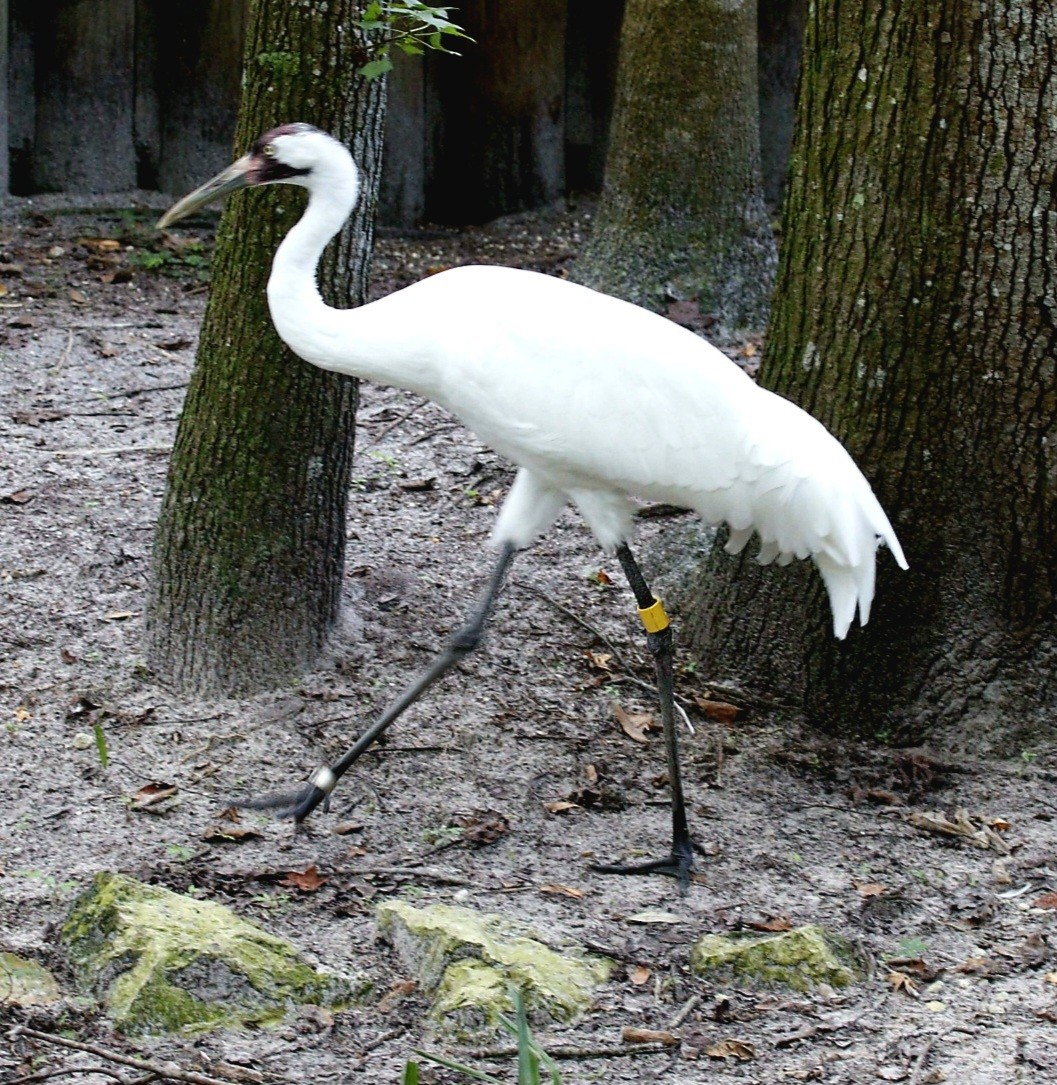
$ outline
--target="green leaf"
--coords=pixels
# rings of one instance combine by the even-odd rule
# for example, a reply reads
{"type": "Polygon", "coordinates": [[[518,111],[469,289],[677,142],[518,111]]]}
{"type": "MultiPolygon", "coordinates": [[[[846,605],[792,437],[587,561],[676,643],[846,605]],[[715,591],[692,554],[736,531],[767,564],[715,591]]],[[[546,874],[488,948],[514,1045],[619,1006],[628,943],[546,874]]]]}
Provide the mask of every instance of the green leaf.
{"type": "Polygon", "coordinates": [[[418,1063],[408,1059],[405,1065],[404,1071],[401,1080],[401,1085],[419,1085],[420,1079],[420,1072],[418,1063]]]}
{"type": "Polygon", "coordinates": [[[358,70],[358,74],[364,78],[370,80],[377,78],[389,72],[393,68],[393,64],[388,56],[383,56],[370,61],[358,70]]]}

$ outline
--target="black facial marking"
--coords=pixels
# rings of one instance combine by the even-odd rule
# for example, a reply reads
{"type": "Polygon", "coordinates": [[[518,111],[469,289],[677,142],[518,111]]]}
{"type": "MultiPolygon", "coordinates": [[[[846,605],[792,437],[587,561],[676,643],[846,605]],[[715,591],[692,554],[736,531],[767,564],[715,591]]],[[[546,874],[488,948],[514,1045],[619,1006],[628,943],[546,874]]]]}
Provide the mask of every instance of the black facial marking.
{"type": "Polygon", "coordinates": [[[299,176],[305,176],[311,171],[306,168],[296,168],[283,164],[265,153],[265,148],[277,138],[301,133],[319,131],[314,126],[304,123],[291,123],[277,127],[264,134],[253,144],[250,153],[254,161],[253,184],[257,185],[278,182],[299,176]]]}

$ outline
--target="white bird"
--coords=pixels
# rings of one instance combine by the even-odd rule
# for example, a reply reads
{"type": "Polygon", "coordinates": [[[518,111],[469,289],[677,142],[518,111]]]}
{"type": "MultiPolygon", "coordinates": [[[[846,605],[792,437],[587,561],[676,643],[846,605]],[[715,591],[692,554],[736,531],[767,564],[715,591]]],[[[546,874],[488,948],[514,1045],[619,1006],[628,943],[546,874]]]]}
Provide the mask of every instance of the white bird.
{"type": "Polygon", "coordinates": [[[289,124],[264,134],[244,157],[171,208],[158,224],[161,229],[236,188],[282,182],[306,188],[309,205],[276,251],[266,294],[276,331],[295,353],[315,366],[407,389],[438,402],[519,469],[491,534],[499,559],[482,599],[442,654],[335,765],[317,770],[307,788],[284,800],[285,812],[300,821],[324,799],[363,750],[443,673],[477,645],[512,557],[548,528],[568,503],[575,505],[605,551],[618,557],[633,590],[655,662],[672,795],[673,840],[670,855],[650,863],[596,867],[610,873],[660,872],[688,881],[694,846],[687,827],[673,712],[671,626],[631,554],[632,496],[688,507],[709,523],[729,525],[728,552],[738,553],[757,532],[762,563],[812,557],[828,589],[835,637],[845,638],[855,614],[866,624],[874,592],[875,554],[882,540],[904,570],[908,566],[892,526],[866,480],[843,447],[821,424],[795,405],[759,386],[714,346],[657,314],[568,281],[525,270],[488,266],[454,267],[357,309],[339,310],[326,306],[317,289],[316,269],[321,253],[349,216],[359,193],[358,171],[346,146],[308,124],[289,124]]]}

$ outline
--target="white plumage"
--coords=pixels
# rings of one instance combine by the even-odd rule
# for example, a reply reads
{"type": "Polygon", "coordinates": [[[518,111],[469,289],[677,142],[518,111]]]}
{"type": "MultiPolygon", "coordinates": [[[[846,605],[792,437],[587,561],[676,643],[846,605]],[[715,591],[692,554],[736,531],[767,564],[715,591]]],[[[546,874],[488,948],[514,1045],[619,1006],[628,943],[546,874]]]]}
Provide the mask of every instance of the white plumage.
{"type": "Polygon", "coordinates": [[[410,389],[443,405],[490,447],[520,466],[519,479],[498,518],[493,541],[525,547],[549,525],[565,503],[572,500],[607,552],[631,535],[629,496],[690,507],[709,523],[730,525],[729,552],[739,552],[755,530],[761,538],[761,563],[813,557],[829,590],[835,636],[846,636],[857,606],[861,623],[870,617],[877,541],[883,539],[902,568],[907,565],[894,530],[868,484],[843,447],[809,414],[756,384],[710,343],[655,313],[564,280],[524,270],[492,266],[454,267],[359,309],[333,310],[322,302],[313,277],[320,252],[350,213],[358,188],[356,170],[345,147],[315,129],[271,137],[278,161],[312,172],[288,179],[309,189],[309,209],[283,241],[275,257],[267,294],[276,329],[296,354],[318,366],[410,389]]]}
{"type": "Polygon", "coordinates": [[[498,516],[492,540],[503,550],[525,548],[572,501],[607,552],[618,551],[632,534],[631,498],[651,499],[691,508],[710,524],[729,524],[728,552],[740,552],[755,530],[761,538],[760,562],[785,564],[794,558],[813,558],[829,591],[835,636],[844,638],[856,612],[865,624],[873,600],[876,546],[883,540],[901,567],[907,564],[889,520],[849,455],[819,422],[785,399],[759,387],[715,347],[657,314],[569,282],[537,273],[489,265],[450,269],[360,308],[339,311],[323,304],[314,275],[321,251],[349,215],[357,197],[358,173],[345,146],[307,125],[286,125],[262,137],[246,157],[175,206],[159,224],[166,225],[219,195],[246,185],[286,182],[306,187],[309,207],[278,248],[267,292],[275,328],[293,351],[316,366],[410,389],[445,406],[484,442],[519,466],[518,476],[498,516]]]}

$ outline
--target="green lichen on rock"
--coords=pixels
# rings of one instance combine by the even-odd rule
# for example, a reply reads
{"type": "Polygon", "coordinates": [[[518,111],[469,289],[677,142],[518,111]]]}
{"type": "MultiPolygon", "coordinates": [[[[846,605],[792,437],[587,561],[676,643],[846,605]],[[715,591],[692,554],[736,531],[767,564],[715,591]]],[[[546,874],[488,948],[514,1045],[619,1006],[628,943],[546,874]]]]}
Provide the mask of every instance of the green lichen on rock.
{"type": "Polygon", "coordinates": [[[807,925],[784,932],[766,935],[704,935],[691,949],[690,960],[693,971],[700,975],[718,972],[727,974],[736,980],[749,980],[767,984],[779,984],[803,992],[824,983],[841,989],[855,981],[854,957],[845,942],[816,925],[807,925]]]}
{"type": "Polygon", "coordinates": [[[401,902],[386,902],[377,909],[379,925],[418,980],[423,991],[434,996],[432,1019],[469,1026],[494,1025],[497,1014],[512,1011],[511,988],[521,990],[529,1016],[536,1020],[569,1021],[591,1004],[596,987],[608,979],[613,962],[575,949],[558,952],[543,944],[529,929],[501,916],[440,904],[418,909],[401,902]]]}
{"type": "Polygon", "coordinates": [[[25,1007],[52,1004],[61,998],[56,981],[50,971],[35,961],[10,952],[0,952],[0,1005],[11,1004],[25,1007]]]}
{"type": "Polygon", "coordinates": [[[61,933],[79,982],[103,1000],[116,1027],[128,1033],[204,1030],[215,1027],[276,1022],[294,1005],[311,1004],[340,1008],[350,1002],[353,992],[347,980],[318,972],[305,962],[293,946],[216,903],[199,900],[117,874],[101,873],[74,905],[61,933]]]}

